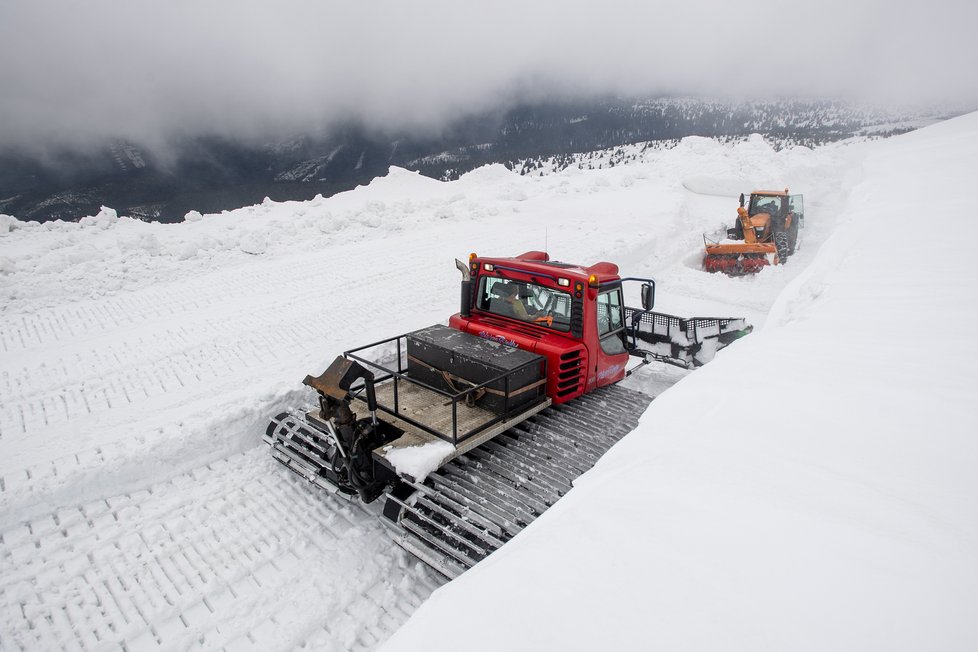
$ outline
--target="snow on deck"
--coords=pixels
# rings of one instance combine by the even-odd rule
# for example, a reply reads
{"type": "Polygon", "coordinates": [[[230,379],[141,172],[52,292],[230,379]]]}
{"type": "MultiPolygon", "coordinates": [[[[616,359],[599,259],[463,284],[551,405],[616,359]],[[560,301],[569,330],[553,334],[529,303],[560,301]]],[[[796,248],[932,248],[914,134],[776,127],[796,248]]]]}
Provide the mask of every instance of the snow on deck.
{"type": "Polygon", "coordinates": [[[431,441],[420,445],[397,448],[390,446],[383,447],[385,457],[399,475],[407,475],[419,482],[423,482],[429,474],[438,469],[444,461],[454,455],[456,449],[451,443],[442,441],[431,441]]]}
{"type": "Polygon", "coordinates": [[[972,191],[978,186],[978,113],[866,148],[861,181],[854,186],[835,229],[809,266],[780,293],[763,330],[739,341],[652,403],[639,428],[609,452],[568,496],[495,555],[435,594],[391,640],[384,650],[449,650],[465,639],[467,650],[721,650],[972,650],[978,648],[978,509],[978,447],[972,410],[978,352],[973,326],[978,316],[978,278],[968,235],[974,232],[972,191]]]}

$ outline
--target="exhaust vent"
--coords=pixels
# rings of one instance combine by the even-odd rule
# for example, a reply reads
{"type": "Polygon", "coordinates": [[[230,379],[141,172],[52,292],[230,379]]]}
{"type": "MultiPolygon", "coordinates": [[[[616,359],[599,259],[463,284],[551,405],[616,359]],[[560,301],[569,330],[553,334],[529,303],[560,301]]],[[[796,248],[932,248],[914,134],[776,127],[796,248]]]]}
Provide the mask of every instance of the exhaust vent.
{"type": "Polygon", "coordinates": [[[583,349],[576,349],[561,355],[558,364],[556,384],[556,398],[561,399],[575,395],[584,389],[586,370],[586,360],[583,349]]]}

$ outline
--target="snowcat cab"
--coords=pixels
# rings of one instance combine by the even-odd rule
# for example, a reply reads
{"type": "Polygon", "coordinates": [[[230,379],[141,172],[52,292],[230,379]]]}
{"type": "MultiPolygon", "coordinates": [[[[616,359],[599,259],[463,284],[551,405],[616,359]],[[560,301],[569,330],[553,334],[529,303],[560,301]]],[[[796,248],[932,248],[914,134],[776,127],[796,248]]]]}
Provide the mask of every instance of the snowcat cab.
{"type": "Polygon", "coordinates": [[[680,318],[652,311],[656,285],[653,279],[620,278],[617,265],[605,262],[584,266],[551,261],[545,252],[530,251],[513,258],[481,258],[473,254],[467,263],[455,262],[462,274],[460,312],[450,317],[448,326],[438,324],[345,352],[320,377],[307,376],[304,383],[319,394],[319,407],[301,412],[284,412],[271,420],[264,439],[279,462],[331,493],[368,503],[385,496],[384,515],[400,528],[397,544],[445,574],[452,577],[495,550],[570,488],[570,481],[593,464],[603,451],[633,428],[651,397],[614,385],[640,366],[659,361],[688,368],[707,362],[717,350],[752,330],[742,319],[680,318]],[[642,307],[625,307],[623,285],[637,282],[642,307]],[[575,407],[571,422],[561,421],[564,403],[575,407]],[[631,357],[640,359],[635,368],[625,369],[631,357]]]}

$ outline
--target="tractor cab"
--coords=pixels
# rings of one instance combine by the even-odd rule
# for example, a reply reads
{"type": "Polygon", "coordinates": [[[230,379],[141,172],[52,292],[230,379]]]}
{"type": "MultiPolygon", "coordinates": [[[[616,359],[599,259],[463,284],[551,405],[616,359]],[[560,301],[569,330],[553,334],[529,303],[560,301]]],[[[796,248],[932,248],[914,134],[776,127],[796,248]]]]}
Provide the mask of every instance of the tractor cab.
{"type": "Polygon", "coordinates": [[[762,214],[773,215],[779,215],[782,211],[786,194],[783,192],[774,192],[770,193],[760,191],[756,191],[751,194],[748,215],[752,217],[762,214]]]}
{"type": "Polygon", "coordinates": [[[745,196],[741,194],[737,220],[732,228],[728,230],[728,238],[736,240],[744,240],[750,243],[760,243],[773,241],[773,235],[780,223],[784,221],[787,191],[753,191],[745,208],[745,196]]]}

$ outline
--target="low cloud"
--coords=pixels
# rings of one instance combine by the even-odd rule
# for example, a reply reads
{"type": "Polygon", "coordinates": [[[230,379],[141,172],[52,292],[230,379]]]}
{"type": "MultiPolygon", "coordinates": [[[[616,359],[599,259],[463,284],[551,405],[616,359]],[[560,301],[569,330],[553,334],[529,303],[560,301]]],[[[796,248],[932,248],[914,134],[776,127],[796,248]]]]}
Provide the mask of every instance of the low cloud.
{"type": "Polygon", "coordinates": [[[380,130],[435,129],[454,118],[523,101],[597,94],[701,94],[750,98],[778,95],[837,96],[883,102],[978,102],[973,66],[978,59],[978,10],[971,0],[786,3],[782,0],[643,2],[565,0],[515,1],[402,0],[245,2],[226,0],[7,0],[0,5],[0,145],[24,148],[80,147],[118,136],[157,149],[183,137],[206,134],[253,140],[326,130],[335,122],[353,119],[380,130]]]}

